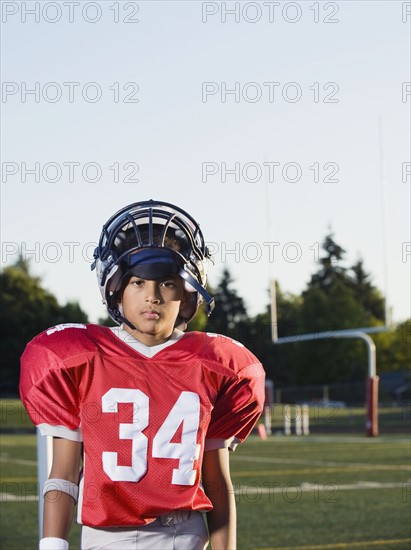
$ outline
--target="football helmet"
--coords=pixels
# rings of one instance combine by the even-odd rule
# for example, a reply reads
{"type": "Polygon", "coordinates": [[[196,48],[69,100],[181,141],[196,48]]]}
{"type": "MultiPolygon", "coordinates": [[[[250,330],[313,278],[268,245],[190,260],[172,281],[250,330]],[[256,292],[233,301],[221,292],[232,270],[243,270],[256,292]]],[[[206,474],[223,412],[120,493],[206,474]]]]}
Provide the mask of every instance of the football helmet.
{"type": "Polygon", "coordinates": [[[169,203],[151,200],[131,204],[121,209],[110,218],[103,227],[98,245],[94,252],[94,260],[91,269],[96,271],[100,291],[110,317],[118,324],[125,323],[134,330],[135,328],[122,314],[119,304],[124,285],[132,275],[153,280],[171,274],[180,276],[184,281],[185,290],[193,295],[183,319],[179,319],[177,324],[186,323],[194,317],[201,302],[205,301],[207,314],[210,315],[214,307],[214,299],[206,290],[208,261],[211,257],[198,224],[189,214],[180,208],[169,203]]]}

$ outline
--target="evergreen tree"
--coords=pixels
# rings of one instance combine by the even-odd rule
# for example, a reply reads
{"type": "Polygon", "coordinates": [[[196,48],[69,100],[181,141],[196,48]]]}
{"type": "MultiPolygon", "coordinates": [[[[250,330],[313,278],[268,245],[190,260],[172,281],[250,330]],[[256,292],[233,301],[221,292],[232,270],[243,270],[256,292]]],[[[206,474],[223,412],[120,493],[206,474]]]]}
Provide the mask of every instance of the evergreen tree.
{"type": "Polygon", "coordinates": [[[63,306],[59,305],[56,297],[42,287],[40,279],[30,274],[29,263],[20,256],[14,265],[5,268],[0,274],[0,351],[2,359],[2,366],[0,378],[0,390],[3,395],[18,395],[19,367],[19,361],[26,344],[37,334],[53,325],[65,322],[87,322],[87,316],[76,302],[70,302],[63,306]]]}
{"type": "Polygon", "coordinates": [[[317,273],[313,275],[309,284],[309,288],[320,288],[327,292],[338,280],[344,280],[346,276],[346,270],[341,264],[346,251],[334,241],[333,235],[329,234],[325,238],[322,244],[322,248],[327,254],[319,259],[321,266],[317,273]]]}
{"type": "Polygon", "coordinates": [[[207,324],[207,331],[225,335],[236,339],[241,340],[242,335],[246,334],[247,330],[248,317],[245,305],[243,300],[237,293],[233,286],[233,280],[229,271],[226,268],[223,272],[222,277],[214,293],[215,303],[215,309],[207,324]]]}
{"type": "Polygon", "coordinates": [[[363,266],[363,260],[359,259],[351,268],[351,273],[349,277],[355,298],[361,305],[363,309],[365,319],[363,320],[369,325],[384,320],[384,299],[381,293],[370,282],[371,277],[365,270],[363,266]]]}

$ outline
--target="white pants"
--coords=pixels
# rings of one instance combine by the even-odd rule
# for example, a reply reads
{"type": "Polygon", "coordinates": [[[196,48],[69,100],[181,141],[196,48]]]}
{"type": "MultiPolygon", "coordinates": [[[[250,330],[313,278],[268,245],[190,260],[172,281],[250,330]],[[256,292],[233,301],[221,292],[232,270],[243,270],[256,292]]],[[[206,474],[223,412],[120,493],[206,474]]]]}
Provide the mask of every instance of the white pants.
{"type": "Polygon", "coordinates": [[[94,528],[86,526],[82,527],[81,550],[100,550],[104,549],[111,550],[204,550],[208,544],[208,532],[202,514],[195,511],[175,514],[173,519],[167,525],[163,517],[145,526],[134,528],[94,528]]]}

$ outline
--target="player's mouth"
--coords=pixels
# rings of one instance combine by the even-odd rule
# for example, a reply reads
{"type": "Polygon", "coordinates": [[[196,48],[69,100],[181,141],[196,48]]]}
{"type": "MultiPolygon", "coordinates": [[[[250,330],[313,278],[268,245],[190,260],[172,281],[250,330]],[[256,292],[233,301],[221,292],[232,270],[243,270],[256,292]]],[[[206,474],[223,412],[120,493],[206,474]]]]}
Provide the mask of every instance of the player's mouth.
{"type": "Polygon", "coordinates": [[[156,320],[160,318],[160,315],[158,311],[149,309],[151,310],[146,310],[142,312],[143,317],[150,320],[156,320]]]}

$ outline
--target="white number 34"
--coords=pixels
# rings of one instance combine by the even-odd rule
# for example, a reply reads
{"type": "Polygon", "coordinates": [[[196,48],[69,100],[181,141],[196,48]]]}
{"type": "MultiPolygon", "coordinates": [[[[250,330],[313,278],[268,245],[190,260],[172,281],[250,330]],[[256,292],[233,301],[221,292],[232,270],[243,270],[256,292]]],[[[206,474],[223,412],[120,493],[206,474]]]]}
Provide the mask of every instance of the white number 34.
{"type": "MultiPolygon", "coordinates": [[[[175,459],[179,460],[178,468],[173,469],[172,483],[179,485],[194,485],[197,472],[193,469],[194,461],[199,458],[200,447],[197,443],[197,434],[199,425],[200,407],[199,396],[194,392],[183,391],[177,400],[153,439],[152,448],[152,456],[156,458],[175,459]],[[182,423],[182,430],[180,442],[176,443],[171,441],[182,423]]],[[[114,481],[127,481],[138,482],[145,474],[147,470],[148,438],[142,433],[149,423],[149,397],[139,389],[112,388],[102,396],[102,412],[107,413],[118,413],[118,403],[129,403],[133,405],[133,423],[119,423],[119,438],[132,440],[132,447],[131,466],[118,465],[118,452],[102,452],[103,470],[114,481]]]]}

